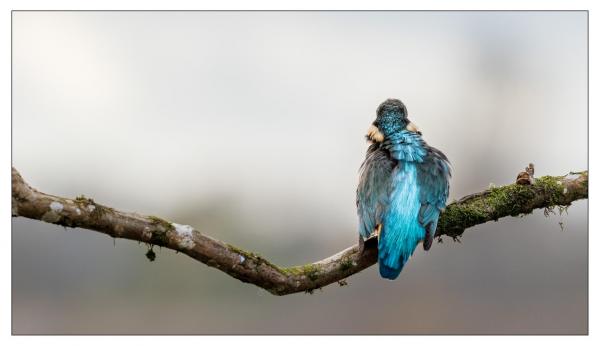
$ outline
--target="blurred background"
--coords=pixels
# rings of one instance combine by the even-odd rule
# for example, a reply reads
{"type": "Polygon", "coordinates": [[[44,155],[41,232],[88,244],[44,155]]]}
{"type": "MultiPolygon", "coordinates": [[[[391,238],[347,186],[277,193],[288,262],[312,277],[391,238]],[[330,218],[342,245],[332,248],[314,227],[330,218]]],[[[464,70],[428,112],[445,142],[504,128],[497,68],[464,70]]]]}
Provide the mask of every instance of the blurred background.
{"type": "MultiPolygon", "coordinates": [[[[48,193],[72,197],[83,194],[102,204],[194,226],[203,233],[260,254],[280,265],[299,265],[327,257],[357,242],[355,195],[359,168],[367,147],[364,136],[379,103],[390,97],[402,99],[427,142],[445,152],[454,166],[450,201],[495,185],[510,184],[529,162],[536,164],[536,175],[559,175],[587,169],[587,12],[12,12],[13,164],[33,187],[48,193]]],[[[147,261],[145,244],[21,218],[12,219],[12,329],[14,334],[149,334],[281,334],[363,334],[386,333],[433,334],[525,333],[580,334],[588,332],[587,201],[577,201],[562,215],[544,216],[540,209],[525,217],[507,218],[468,229],[459,243],[446,238],[426,253],[419,247],[397,281],[380,280],[376,265],[348,279],[349,286],[332,285],[314,293],[277,297],[168,249],[157,250],[156,262],[147,261]]]]}

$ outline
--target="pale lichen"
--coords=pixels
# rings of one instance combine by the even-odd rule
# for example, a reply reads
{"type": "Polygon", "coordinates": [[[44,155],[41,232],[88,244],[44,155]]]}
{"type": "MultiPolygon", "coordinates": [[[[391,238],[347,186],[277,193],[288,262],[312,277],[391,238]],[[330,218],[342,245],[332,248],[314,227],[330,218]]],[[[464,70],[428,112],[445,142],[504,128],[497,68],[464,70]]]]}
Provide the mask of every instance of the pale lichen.
{"type": "Polygon", "coordinates": [[[53,212],[60,213],[64,208],[63,204],[62,204],[58,202],[54,201],[50,204],[50,208],[53,212]]]}
{"type": "Polygon", "coordinates": [[[42,221],[43,221],[51,223],[58,223],[61,219],[63,217],[59,214],[63,211],[64,207],[63,204],[55,201],[52,201],[49,206],[49,210],[45,213],[44,213],[42,217],[42,221]]]}
{"type": "Polygon", "coordinates": [[[186,249],[190,249],[194,247],[195,243],[193,237],[193,228],[188,225],[183,225],[175,223],[170,224],[173,226],[179,238],[178,243],[179,246],[186,249]]]}

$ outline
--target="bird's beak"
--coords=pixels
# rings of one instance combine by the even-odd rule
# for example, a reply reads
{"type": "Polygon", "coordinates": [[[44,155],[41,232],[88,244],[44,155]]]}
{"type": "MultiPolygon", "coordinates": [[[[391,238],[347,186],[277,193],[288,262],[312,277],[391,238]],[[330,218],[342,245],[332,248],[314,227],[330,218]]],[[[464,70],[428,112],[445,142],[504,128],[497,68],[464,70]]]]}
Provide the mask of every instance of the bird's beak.
{"type": "Polygon", "coordinates": [[[413,132],[418,133],[416,134],[422,135],[421,131],[418,128],[414,123],[410,122],[409,123],[406,127],[407,130],[413,132]]]}
{"type": "Polygon", "coordinates": [[[367,138],[373,142],[378,143],[379,143],[383,142],[384,138],[384,136],[380,131],[375,125],[371,125],[367,131],[367,138]]]}

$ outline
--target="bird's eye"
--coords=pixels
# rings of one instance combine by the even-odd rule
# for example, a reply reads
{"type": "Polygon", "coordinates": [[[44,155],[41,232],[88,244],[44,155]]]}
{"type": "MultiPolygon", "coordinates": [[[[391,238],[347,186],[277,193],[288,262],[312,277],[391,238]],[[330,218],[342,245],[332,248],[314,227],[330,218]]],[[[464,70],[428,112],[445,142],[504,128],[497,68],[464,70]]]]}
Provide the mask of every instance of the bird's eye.
{"type": "Polygon", "coordinates": [[[417,131],[416,133],[421,136],[422,136],[422,132],[421,131],[417,131]]]}

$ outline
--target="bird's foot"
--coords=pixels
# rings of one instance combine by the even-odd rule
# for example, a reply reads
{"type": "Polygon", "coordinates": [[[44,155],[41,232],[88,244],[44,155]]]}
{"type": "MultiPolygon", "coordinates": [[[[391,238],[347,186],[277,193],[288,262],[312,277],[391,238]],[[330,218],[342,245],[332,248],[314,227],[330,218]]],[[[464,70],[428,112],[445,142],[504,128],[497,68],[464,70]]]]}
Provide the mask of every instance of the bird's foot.
{"type": "Polygon", "coordinates": [[[374,232],[374,233],[378,240],[381,234],[382,225],[380,224],[378,224],[375,229],[374,232]]]}
{"type": "Polygon", "coordinates": [[[380,224],[376,226],[376,227],[368,238],[364,239],[360,234],[359,237],[359,253],[363,253],[366,250],[372,248],[377,248],[378,246],[379,238],[381,234],[382,225],[380,224]]]}

